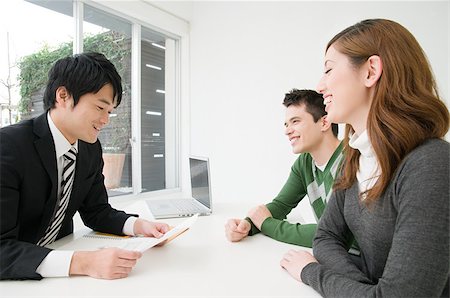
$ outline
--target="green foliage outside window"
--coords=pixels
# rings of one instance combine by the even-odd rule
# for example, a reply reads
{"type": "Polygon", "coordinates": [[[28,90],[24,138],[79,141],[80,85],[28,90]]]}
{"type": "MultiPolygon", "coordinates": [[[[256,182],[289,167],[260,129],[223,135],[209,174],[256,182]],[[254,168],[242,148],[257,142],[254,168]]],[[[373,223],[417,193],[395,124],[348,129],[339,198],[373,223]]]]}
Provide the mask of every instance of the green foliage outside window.
{"type": "Polygon", "coordinates": [[[48,77],[48,72],[55,61],[61,58],[66,57],[72,54],[72,42],[61,44],[58,49],[52,51],[45,45],[40,51],[23,57],[19,63],[20,75],[19,73],[20,94],[21,98],[19,102],[19,111],[21,114],[25,114],[29,113],[29,106],[32,94],[45,87],[48,77]]]}

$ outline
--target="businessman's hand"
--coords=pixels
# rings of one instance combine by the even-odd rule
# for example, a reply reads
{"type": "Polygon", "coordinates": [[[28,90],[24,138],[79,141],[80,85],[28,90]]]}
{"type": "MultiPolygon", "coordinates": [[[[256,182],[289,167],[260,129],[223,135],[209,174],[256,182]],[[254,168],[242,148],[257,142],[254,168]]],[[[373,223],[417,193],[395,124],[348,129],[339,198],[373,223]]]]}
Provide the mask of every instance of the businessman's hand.
{"type": "Polygon", "coordinates": [[[250,223],[247,220],[243,219],[229,219],[226,224],[225,227],[225,233],[228,240],[232,242],[237,242],[248,236],[249,230],[250,232],[251,227],[250,223]]]}
{"type": "Polygon", "coordinates": [[[263,223],[266,218],[271,217],[273,216],[265,205],[259,205],[250,210],[248,214],[247,215],[258,229],[261,230],[262,223],[263,223]]]}
{"type": "Polygon", "coordinates": [[[134,224],[134,234],[143,236],[159,238],[163,236],[164,234],[170,230],[169,226],[165,223],[153,222],[138,218],[134,224]]]}
{"type": "Polygon", "coordinates": [[[142,256],[141,252],[124,250],[116,248],[106,248],[95,251],[78,251],[73,254],[69,270],[69,275],[87,275],[95,278],[104,279],[115,279],[127,277],[138,260],[142,256]]]}
{"type": "Polygon", "coordinates": [[[301,273],[304,267],[309,264],[317,261],[314,256],[313,256],[308,252],[300,250],[296,251],[294,250],[290,250],[285,254],[280,262],[280,266],[288,271],[288,272],[295,280],[301,281],[301,273]]]}

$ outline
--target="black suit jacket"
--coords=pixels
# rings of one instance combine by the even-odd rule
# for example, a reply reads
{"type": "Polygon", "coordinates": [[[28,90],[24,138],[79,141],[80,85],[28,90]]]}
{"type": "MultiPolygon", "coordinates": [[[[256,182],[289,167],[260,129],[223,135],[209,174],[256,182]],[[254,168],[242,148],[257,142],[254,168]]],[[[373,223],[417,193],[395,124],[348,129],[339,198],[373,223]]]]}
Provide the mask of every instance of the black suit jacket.
{"type": "MultiPolygon", "coordinates": [[[[50,251],[50,249],[36,245],[50,223],[57,201],[57,191],[58,185],[56,154],[53,138],[48,125],[47,112],[39,117],[0,129],[0,279],[42,279],[40,275],[35,272],[37,268],[50,251]]],[[[78,151],[74,182],[68,207],[57,240],[73,232],[73,223],[72,218],[77,210],[80,214],[83,221],[88,227],[98,231],[122,235],[123,224],[130,215],[112,208],[109,204],[102,173],[103,163],[101,146],[99,142],[92,144],[79,141],[78,151]]]]}

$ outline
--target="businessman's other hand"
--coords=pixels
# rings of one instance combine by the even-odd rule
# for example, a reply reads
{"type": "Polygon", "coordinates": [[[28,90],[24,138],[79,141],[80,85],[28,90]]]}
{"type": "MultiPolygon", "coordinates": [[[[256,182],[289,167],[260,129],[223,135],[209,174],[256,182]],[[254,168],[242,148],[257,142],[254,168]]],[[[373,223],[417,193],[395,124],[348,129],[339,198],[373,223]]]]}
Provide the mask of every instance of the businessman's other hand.
{"type": "Polygon", "coordinates": [[[104,279],[117,279],[127,277],[138,260],[143,255],[139,252],[135,251],[131,251],[115,248],[107,248],[94,251],[77,251],[73,254],[69,270],[69,275],[87,275],[95,278],[104,279]]]}

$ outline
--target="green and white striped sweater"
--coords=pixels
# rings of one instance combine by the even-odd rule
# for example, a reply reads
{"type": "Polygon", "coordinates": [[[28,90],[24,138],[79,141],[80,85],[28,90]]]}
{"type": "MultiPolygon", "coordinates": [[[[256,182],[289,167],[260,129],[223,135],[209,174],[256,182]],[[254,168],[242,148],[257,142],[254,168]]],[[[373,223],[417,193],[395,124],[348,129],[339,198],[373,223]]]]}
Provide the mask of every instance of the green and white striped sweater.
{"type": "MultiPolygon", "coordinates": [[[[262,225],[261,232],[270,237],[279,241],[308,247],[312,247],[312,242],[317,226],[316,224],[292,224],[284,220],[291,211],[307,194],[317,222],[323,214],[327,201],[332,193],[332,187],[342,160],[343,154],[343,143],[341,142],[329,160],[323,172],[317,168],[310,154],[306,153],[301,154],[292,166],[290,175],[288,179],[278,195],[274,198],[272,202],[266,205],[273,217],[265,219],[262,225]]],[[[254,235],[260,231],[253,224],[249,235],[254,235]]]]}

